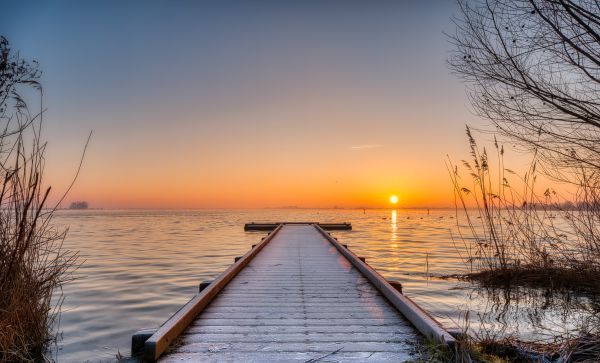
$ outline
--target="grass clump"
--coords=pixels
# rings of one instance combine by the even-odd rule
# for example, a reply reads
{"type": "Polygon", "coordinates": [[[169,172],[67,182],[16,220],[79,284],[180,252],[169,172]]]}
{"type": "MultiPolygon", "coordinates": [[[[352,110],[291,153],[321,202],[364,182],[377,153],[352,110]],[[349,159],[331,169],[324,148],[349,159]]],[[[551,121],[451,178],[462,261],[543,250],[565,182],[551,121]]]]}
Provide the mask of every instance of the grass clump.
{"type": "Polygon", "coordinates": [[[577,337],[561,338],[555,338],[555,342],[530,342],[522,341],[513,337],[505,337],[500,339],[482,340],[469,343],[469,351],[473,362],[488,362],[492,363],[509,362],[525,363],[542,362],[559,362],[590,363],[600,361],[600,335],[585,334],[577,337]]]}
{"type": "Polygon", "coordinates": [[[70,277],[77,258],[76,254],[62,249],[62,244],[66,231],[54,228],[51,223],[54,209],[47,206],[51,188],[43,188],[43,179],[45,143],[40,139],[42,122],[40,75],[37,64],[24,61],[10,49],[8,41],[0,35],[0,362],[45,361],[47,349],[54,336],[52,328],[56,326],[61,301],[59,288],[70,277]],[[40,96],[40,111],[36,113],[31,112],[26,101],[28,97],[40,96]]]}
{"type": "Polygon", "coordinates": [[[425,359],[418,362],[490,363],[506,363],[510,362],[523,363],[557,363],[570,362],[587,363],[600,361],[600,332],[596,323],[589,323],[590,328],[563,335],[557,333],[547,340],[531,341],[524,341],[513,335],[507,335],[504,330],[491,327],[479,320],[480,326],[474,330],[468,312],[464,316],[464,323],[462,329],[453,333],[456,339],[455,347],[451,350],[448,346],[427,342],[422,353],[425,359]]]}
{"type": "Polygon", "coordinates": [[[432,341],[426,341],[420,353],[421,359],[410,361],[413,363],[447,363],[451,362],[458,363],[505,363],[512,362],[512,360],[495,355],[487,350],[486,346],[482,344],[475,344],[465,338],[462,338],[457,341],[457,347],[453,350],[446,345],[442,345],[432,341]]]}

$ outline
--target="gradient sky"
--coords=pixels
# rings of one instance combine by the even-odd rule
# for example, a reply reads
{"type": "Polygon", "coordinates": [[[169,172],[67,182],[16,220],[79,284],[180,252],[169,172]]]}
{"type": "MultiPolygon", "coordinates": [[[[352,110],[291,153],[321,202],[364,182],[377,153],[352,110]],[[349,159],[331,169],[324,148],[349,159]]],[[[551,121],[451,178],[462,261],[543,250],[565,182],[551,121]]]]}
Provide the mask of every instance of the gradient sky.
{"type": "Polygon", "coordinates": [[[38,59],[43,70],[46,113],[45,134],[48,141],[46,180],[57,190],[64,189],[75,172],[88,132],[94,132],[81,175],[67,200],[88,200],[92,207],[172,208],[255,207],[299,206],[306,207],[386,207],[389,194],[398,194],[401,207],[436,207],[452,205],[452,192],[444,161],[447,153],[457,160],[467,154],[464,124],[484,124],[469,112],[464,86],[448,70],[445,63],[451,47],[443,32],[452,32],[451,17],[457,8],[453,1],[259,1],[255,2],[129,1],[3,1],[0,16],[0,30],[25,59],[38,59]]]}

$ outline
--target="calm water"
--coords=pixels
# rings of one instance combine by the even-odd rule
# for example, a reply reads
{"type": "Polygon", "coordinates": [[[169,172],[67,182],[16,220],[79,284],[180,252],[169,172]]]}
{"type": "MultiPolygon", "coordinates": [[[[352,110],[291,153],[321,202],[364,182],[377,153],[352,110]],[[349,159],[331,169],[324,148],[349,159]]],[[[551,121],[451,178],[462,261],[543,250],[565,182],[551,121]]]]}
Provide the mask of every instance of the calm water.
{"type": "Polygon", "coordinates": [[[498,292],[482,291],[455,280],[443,280],[436,277],[465,271],[452,237],[456,223],[453,210],[399,210],[254,210],[250,211],[206,210],[147,211],[139,210],[91,210],[87,211],[60,211],[55,222],[70,228],[65,248],[80,251],[83,264],[77,273],[78,279],[64,286],[65,299],[60,329],[63,333],[56,359],[61,362],[114,361],[117,352],[128,356],[131,335],[139,329],[158,326],[196,293],[199,282],[212,279],[233,262],[233,258],[244,253],[266,233],[243,232],[243,224],[247,222],[276,221],[304,221],[351,222],[354,230],[334,233],[341,240],[387,278],[401,281],[407,294],[447,325],[462,325],[462,314],[468,310],[475,325],[509,326],[507,333],[516,333],[525,338],[543,337],[547,329],[562,330],[588,315],[594,302],[582,297],[558,297],[539,292],[524,291],[498,292]],[[579,307],[566,316],[560,307],[566,304],[579,307]],[[490,316],[482,321],[477,317],[484,313],[490,316]]]}

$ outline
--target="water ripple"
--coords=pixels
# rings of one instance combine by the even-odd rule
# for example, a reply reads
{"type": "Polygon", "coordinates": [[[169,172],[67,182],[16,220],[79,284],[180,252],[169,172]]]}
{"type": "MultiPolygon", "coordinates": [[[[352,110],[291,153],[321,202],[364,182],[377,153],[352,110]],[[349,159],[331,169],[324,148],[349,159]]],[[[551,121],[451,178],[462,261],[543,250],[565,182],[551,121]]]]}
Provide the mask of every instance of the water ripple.
{"type": "MultiPolygon", "coordinates": [[[[78,279],[64,286],[65,299],[60,328],[64,332],[57,358],[63,362],[99,361],[113,358],[117,351],[128,355],[131,335],[139,329],[159,326],[197,292],[199,282],[215,278],[233,262],[233,258],[247,252],[265,233],[243,231],[243,222],[304,221],[352,222],[354,231],[335,232],[336,236],[386,277],[401,281],[407,294],[445,323],[452,324],[459,319],[460,309],[483,311],[489,304],[489,296],[475,293],[464,284],[431,277],[460,272],[463,268],[450,232],[455,226],[454,211],[399,210],[395,212],[388,211],[336,210],[219,210],[151,211],[135,210],[91,210],[86,211],[61,211],[56,218],[58,225],[71,226],[65,248],[79,250],[84,263],[76,274],[78,279]]],[[[536,329],[525,326],[520,332],[536,329]]],[[[551,317],[559,314],[547,313],[551,317]]]]}

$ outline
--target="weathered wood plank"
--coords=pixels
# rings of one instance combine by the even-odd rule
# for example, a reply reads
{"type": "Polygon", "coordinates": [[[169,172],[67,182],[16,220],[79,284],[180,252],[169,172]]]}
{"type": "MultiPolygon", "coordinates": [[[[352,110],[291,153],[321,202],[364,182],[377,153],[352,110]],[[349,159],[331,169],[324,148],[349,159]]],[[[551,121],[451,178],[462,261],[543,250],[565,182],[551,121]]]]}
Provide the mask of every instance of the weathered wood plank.
{"type": "Polygon", "coordinates": [[[354,319],[379,319],[383,318],[400,320],[396,311],[389,311],[375,310],[371,312],[367,311],[315,311],[291,311],[245,311],[239,312],[217,311],[205,311],[201,316],[206,319],[261,319],[327,319],[331,320],[354,319]]]}
{"type": "Polygon", "coordinates": [[[369,317],[361,319],[359,318],[345,319],[334,322],[330,319],[274,319],[249,318],[241,319],[213,319],[200,317],[190,325],[192,326],[207,325],[230,325],[235,324],[242,325],[265,326],[272,325],[270,326],[290,325],[299,326],[312,325],[317,326],[321,325],[334,326],[360,325],[389,326],[393,326],[406,322],[402,320],[381,318],[377,319],[369,317]]]}
{"type": "Polygon", "coordinates": [[[390,332],[377,332],[363,333],[353,332],[350,334],[347,332],[342,332],[330,333],[326,332],[318,333],[313,332],[309,333],[283,333],[281,332],[276,334],[255,336],[254,334],[242,333],[203,333],[189,334],[185,336],[180,340],[180,344],[201,343],[240,343],[245,342],[264,343],[277,342],[281,343],[328,342],[384,342],[388,343],[397,342],[405,343],[407,339],[405,332],[395,331],[390,332]]]}
{"type": "Polygon", "coordinates": [[[339,298],[343,297],[350,298],[371,297],[375,298],[384,296],[377,291],[351,289],[336,289],[326,292],[320,292],[314,289],[306,289],[302,288],[297,290],[267,291],[257,291],[245,290],[229,291],[222,294],[221,296],[234,298],[239,297],[258,298],[262,298],[266,296],[283,298],[288,297],[288,298],[315,297],[330,297],[339,298]]]}
{"type": "Polygon", "coordinates": [[[210,308],[217,307],[228,308],[235,307],[239,307],[251,309],[256,307],[273,308],[277,307],[300,308],[306,307],[307,308],[330,308],[334,307],[345,308],[360,307],[369,309],[376,308],[390,308],[385,306],[379,307],[374,306],[366,307],[363,300],[362,303],[357,303],[356,300],[353,300],[341,305],[336,301],[317,301],[311,302],[307,301],[289,302],[283,305],[279,302],[269,301],[268,302],[260,301],[255,303],[243,300],[245,301],[223,301],[211,304],[210,308]]]}
{"type": "MultiPolygon", "coordinates": [[[[329,352],[325,353],[317,352],[245,352],[243,361],[247,363],[282,362],[356,362],[379,362],[383,363],[392,362],[396,363],[410,360],[415,358],[415,352],[410,352],[406,353],[402,352],[395,353],[387,352],[345,352],[343,349],[338,352],[329,352]]],[[[221,347],[215,346],[213,352],[203,353],[173,353],[160,360],[169,363],[192,362],[239,362],[239,353],[229,352],[221,347]]]]}
{"type": "Polygon", "coordinates": [[[337,250],[363,274],[408,320],[423,334],[429,339],[441,344],[446,344],[452,346],[455,344],[455,338],[446,331],[432,316],[422,309],[409,298],[401,293],[372,268],[366,264],[357,256],[322,229],[321,227],[315,226],[328,241],[335,246],[337,250]]]}
{"type": "MultiPolygon", "coordinates": [[[[262,351],[260,352],[332,352],[342,348],[346,352],[407,352],[411,347],[410,342],[393,342],[389,343],[383,342],[317,342],[295,343],[278,342],[264,343],[238,343],[218,344],[224,349],[241,353],[262,351]]],[[[213,343],[190,343],[173,347],[173,352],[181,353],[186,352],[208,352],[215,349],[218,345],[213,343]]]]}
{"type": "Polygon", "coordinates": [[[323,325],[319,326],[291,325],[273,325],[269,326],[263,325],[259,326],[253,325],[238,325],[232,322],[233,325],[192,325],[187,331],[188,334],[214,334],[218,333],[239,334],[253,334],[261,336],[267,334],[296,333],[308,334],[315,333],[336,333],[353,334],[357,332],[366,333],[377,333],[402,332],[407,337],[419,335],[412,326],[384,325],[351,325],[339,326],[323,325]]]}
{"type": "MultiPolygon", "coordinates": [[[[273,305],[269,306],[259,305],[249,306],[244,306],[227,307],[219,306],[210,306],[204,310],[204,314],[211,313],[263,313],[267,312],[278,313],[296,313],[300,312],[311,313],[321,313],[325,310],[323,305],[314,305],[310,306],[302,305],[291,306],[283,305],[273,305]]],[[[339,305],[335,307],[335,313],[361,313],[366,314],[384,312],[394,316],[398,315],[396,311],[390,307],[386,306],[377,307],[376,309],[368,308],[361,305],[349,306],[345,305],[339,306],[339,305]]]]}
{"type": "Polygon", "coordinates": [[[218,278],[200,293],[193,298],[161,326],[144,344],[144,359],[151,361],[156,360],[193,320],[232,279],[268,244],[281,228],[281,226],[276,229],[258,245],[252,249],[242,258],[221,274],[218,278]]]}
{"type": "MultiPolygon", "coordinates": [[[[228,294],[232,295],[239,294],[252,294],[256,295],[263,294],[277,294],[281,295],[294,293],[301,295],[307,293],[332,295],[332,294],[363,293],[367,293],[382,296],[378,290],[369,287],[357,286],[348,287],[327,285],[321,286],[309,286],[308,284],[304,286],[271,288],[258,288],[254,289],[243,286],[243,287],[238,286],[223,292],[223,294],[228,294]]],[[[344,284],[348,284],[352,282],[347,282],[344,284]]]]}
{"type": "Polygon", "coordinates": [[[403,361],[414,358],[414,345],[421,339],[413,327],[359,271],[313,225],[283,225],[269,243],[233,277],[190,324],[188,328],[166,352],[161,361],[183,360],[204,361],[305,361],[335,352],[335,359],[347,361],[403,361]]]}

